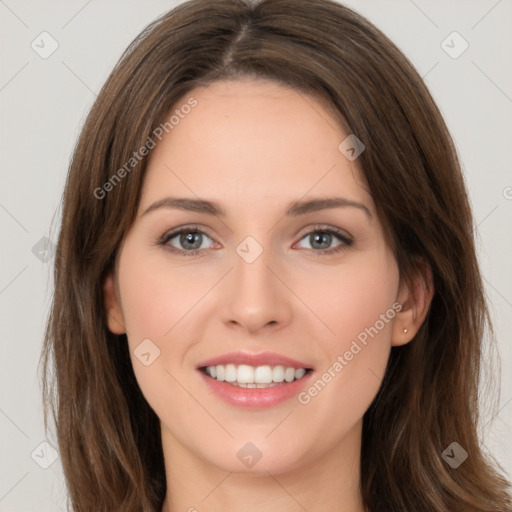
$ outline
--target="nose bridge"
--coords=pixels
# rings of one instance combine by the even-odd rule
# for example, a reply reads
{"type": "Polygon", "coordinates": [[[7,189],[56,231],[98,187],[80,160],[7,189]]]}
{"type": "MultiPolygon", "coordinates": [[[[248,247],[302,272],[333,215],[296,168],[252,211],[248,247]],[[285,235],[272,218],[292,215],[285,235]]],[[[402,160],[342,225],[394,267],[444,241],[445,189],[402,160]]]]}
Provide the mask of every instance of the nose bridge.
{"type": "Polygon", "coordinates": [[[252,304],[253,307],[261,309],[265,308],[273,296],[273,284],[271,280],[272,275],[268,268],[271,262],[272,256],[270,247],[266,244],[265,248],[261,245],[252,237],[247,237],[236,249],[237,254],[234,261],[235,297],[239,300],[244,300],[247,305],[252,304]]]}
{"type": "Polygon", "coordinates": [[[291,313],[289,301],[285,291],[270,269],[275,265],[275,256],[272,251],[270,241],[267,237],[264,244],[260,244],[254,237],[248,236],[236,248],[236,253],[233,260],[234,269],[232,275],[232,281],[225,320],[229,322],[238,324],[249,330],[255,330],[270,324],[274,325],[287,323],[291,313]]]}
{"type": "Polygon", "coordinates": [[[272,285],[269,278],[271,274],[269,270],[270,250],[265,250],[258,256],[253,259],[247,260],[238,254],[235,260],[235,266],[234,271],[235,277],[239,291],[247,290],[252,295],[261,292],[270,292],[272,285]]]}

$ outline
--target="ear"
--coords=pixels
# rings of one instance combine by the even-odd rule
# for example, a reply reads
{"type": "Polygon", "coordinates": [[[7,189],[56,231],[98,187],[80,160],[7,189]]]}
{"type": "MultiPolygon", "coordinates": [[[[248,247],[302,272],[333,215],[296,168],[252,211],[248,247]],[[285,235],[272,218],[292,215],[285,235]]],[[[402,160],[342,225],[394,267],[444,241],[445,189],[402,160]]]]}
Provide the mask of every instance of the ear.
{"type": "Polygon", "coordinates": [[[402,307],[396,316],[393,324],[392,341],[392,346],[401,346],[411,341],[417,333],[424,321],[428,313],[434,292],[433,279],[431,268],[426,261],[422,260],[418,265],[416,274],[410,284],[405,283],[401,286],[397,301],[402,307]]]}
{"type": "Polygon", "coordinates": [[[103,288],[104,306],[106,310],[108,329],[115,334],[124,334],[126,330],[124,319],[121,306],[117,296],[115,283],[113,275],[111,274],[104,280],[103,288]]]}

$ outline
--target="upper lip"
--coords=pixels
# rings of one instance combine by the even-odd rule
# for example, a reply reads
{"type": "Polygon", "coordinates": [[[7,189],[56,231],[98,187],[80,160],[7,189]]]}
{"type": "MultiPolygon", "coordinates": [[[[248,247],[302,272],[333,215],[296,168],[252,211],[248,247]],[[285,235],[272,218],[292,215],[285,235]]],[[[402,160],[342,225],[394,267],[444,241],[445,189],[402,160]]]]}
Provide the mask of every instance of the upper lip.
{"type": "Polygon", "coordinates": [[[248,352],[239,351],[224,354],[204,361],[199,364],[196,368],[203,368],[209,366],[232,364],[237,365],[244,364],[255,367],[264,365],[275,366],[281,365],[285,367],[292,367],[296,369],[302,368],[307,369],[311,369],[311,366],[286,356],[271,352],[252,353],[248,352]]]}

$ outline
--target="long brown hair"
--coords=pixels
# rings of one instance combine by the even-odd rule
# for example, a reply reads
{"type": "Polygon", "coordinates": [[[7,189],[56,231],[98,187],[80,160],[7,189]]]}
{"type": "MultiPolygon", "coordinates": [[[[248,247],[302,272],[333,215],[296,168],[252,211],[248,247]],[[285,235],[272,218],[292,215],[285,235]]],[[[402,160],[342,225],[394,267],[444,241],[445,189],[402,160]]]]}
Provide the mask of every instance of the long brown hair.
{"type": "Polygon", "coordinates": [[[132,369],[125,336],[108,332],[101,284],[112,271],[118,248],[134,219],[149,156],[139,159],[127,172],[119,172],[186,95],[199,85],[246,76],[272,79],[324,100],[339,116],[345,130],[358,136],[367,148],[358,158],[404,280],[413,278],[420,261],[427,261],[432,271],[435,289],[429,316],[411,344],[393,348],[381,390],[364,417],[361,468],[361,490],[367,511],[463,512],[512,510],[507,483],[482,451],[476,430],[483,330],[489,322],[473,239],[473,222],[457,155],[441,114],[417,72],[395,45],[367,20],[348,8],[329,0],[192,0],[178,6],[151,24],[127,49],[102,89],[85,123],[72,158],[63,198],[62,220],[55,262],[55,288],[42,357],[46,430],[52,413],[72,510],[76,512],[161,511],[166,489],[159,420],[142,395],[132,369]],[[454,441],[468,453],[468,458],[455,470],[440,455],[454,441]]]}

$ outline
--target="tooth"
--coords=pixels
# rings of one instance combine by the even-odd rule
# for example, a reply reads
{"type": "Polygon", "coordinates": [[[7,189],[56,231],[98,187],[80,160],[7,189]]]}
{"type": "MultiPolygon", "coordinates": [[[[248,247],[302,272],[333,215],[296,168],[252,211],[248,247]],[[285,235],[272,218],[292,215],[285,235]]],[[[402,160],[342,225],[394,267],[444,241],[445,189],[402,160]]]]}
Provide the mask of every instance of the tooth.
{"type": "Polygon", "coordinates": [[[260,366],[255,369],[254,376],[254,382],[261,384],[268,384],[272,382],[273,378],[273,372],[271,367],[267,365],[263,366],[260,366]]]}
{"type": "Polygon", "coordinates": [[[295,379],[299,379],[303,377],[306,373],[306,370],[302,368],[300,369],[295,370],[295,379]]]}
{"type": "Polygon", "coordinates": [[[225,379],[225,367],[222,365],[217,365],[216,368],[216,379],[219,381],[224,381],[225,379]]]}
{"type": "Polygon", "coordinates": [[[291,367],[287,367],[285,371],[284,377],[287,382],[292,382],[295,378],[295,369],[291,367]]]}
{"type": "Polygon", "coordinates": [[[239,365],[236,373],[237,377],[236,379],[239,383],[243,383],[247,384],[255,382],[254,373],[255,375],[254,368],[248,365],[239,365]]]}
{"type": "Polygon", "coordinates": [[[273,367],[266,365],[255,367],[243,364],[238,366],[234,364],[207,366],[205,369],[206,374],[220,382],[225,381],[237,386],[252,388],[270,387],[282,383],[283,381],[292,382],[293,380],[302,378],[308,372],[303,368],[296,369],[292,367],[285,368],[284,366],[280,365],[273,367]]]}
{"type": "Polygon", "coordinates": [[[247,388],[248,386],[248,384],[242,383],[235,383],[237,382],[233,383],[234,384],[237,386],[247,388]]]}
{"type": "Polygon", "coordinates": [[[283,366],[279,365],[273,368],[272,373],[272,378],[273,382],[278,383],[283,382],[283,381],[285,377],[285,370],[283,366]]]}
{"type": "Polygon", "coordinates": [[[237,370],[235,365],[233,364],[227,364],[225,368],[225,380],[228,382],[235,382],[237,379],[237,370]]]}

